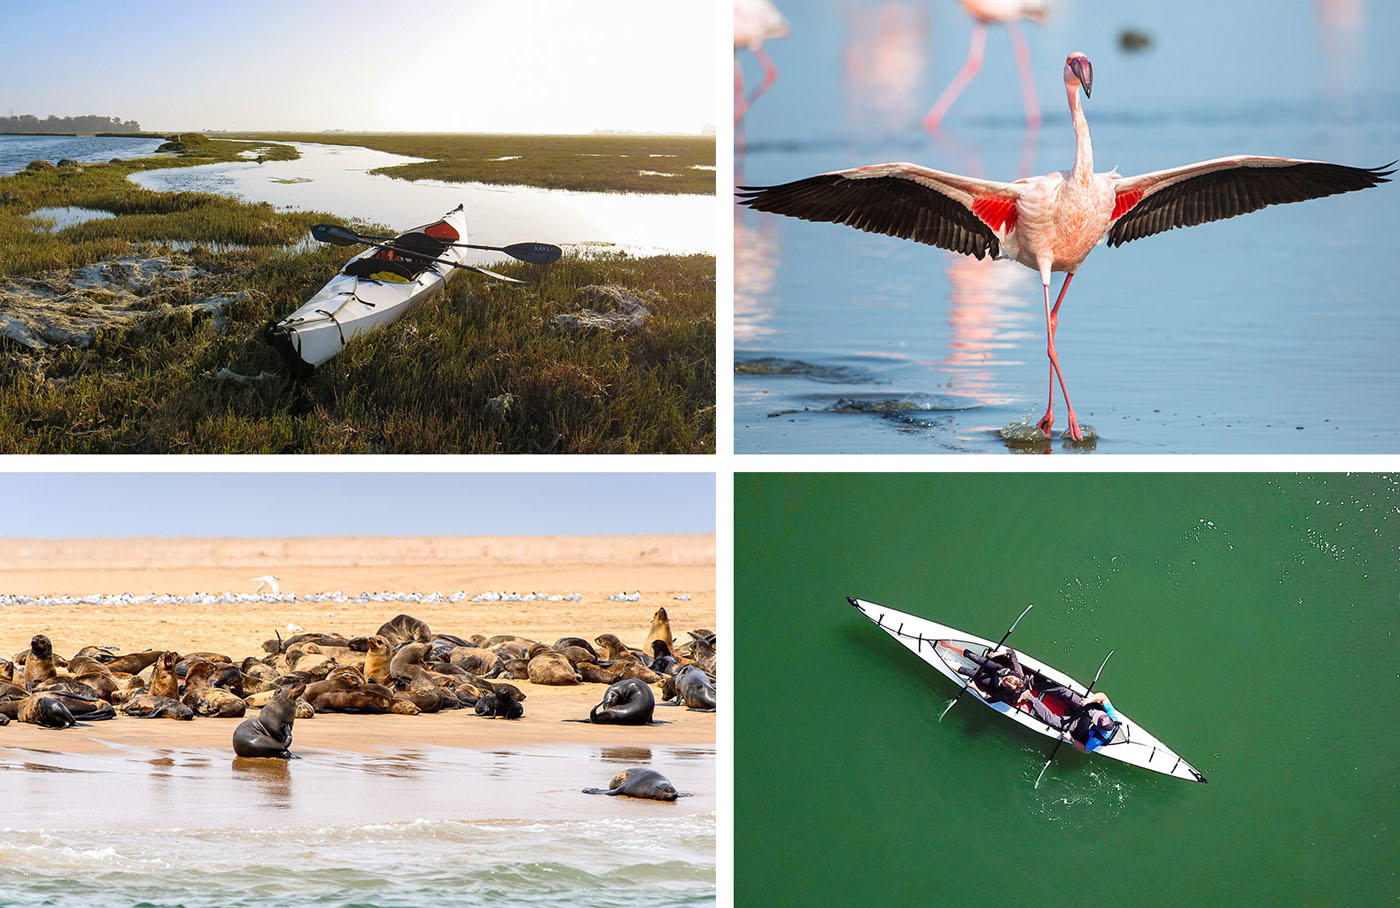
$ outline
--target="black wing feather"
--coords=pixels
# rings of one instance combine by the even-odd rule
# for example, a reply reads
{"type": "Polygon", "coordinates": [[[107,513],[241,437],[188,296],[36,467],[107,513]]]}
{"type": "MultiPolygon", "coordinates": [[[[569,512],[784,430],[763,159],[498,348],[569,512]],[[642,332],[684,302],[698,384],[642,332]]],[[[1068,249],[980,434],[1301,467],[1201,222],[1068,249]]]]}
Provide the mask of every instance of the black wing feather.
{"type": "Polygon", "coordinates": [[[1108,245],[1115,246],[1168,230],[1237,216],[1274,204],[1290,203],[1368,188],[1384,182],[1395,171],[1382,168],[1359,168],[1321,162],[1304,162],[1285,166],[1269,167],[1243,166],[1206,173],[1180,181],[1146,196],[1117,220],[1109,232],[1108,245]]]}
{"type": "Polygon", "coordinates": [[[989,254],[995,258],[1001,250],[995,232],[962,203],[909,179],[891,176],[852,179],[838,174],[824,174],[776,186],[738,188],[738,202],[756,210],[787,215],[811,221],[840,223],[863,230],[912,240],[981,259],[989,254]]]}

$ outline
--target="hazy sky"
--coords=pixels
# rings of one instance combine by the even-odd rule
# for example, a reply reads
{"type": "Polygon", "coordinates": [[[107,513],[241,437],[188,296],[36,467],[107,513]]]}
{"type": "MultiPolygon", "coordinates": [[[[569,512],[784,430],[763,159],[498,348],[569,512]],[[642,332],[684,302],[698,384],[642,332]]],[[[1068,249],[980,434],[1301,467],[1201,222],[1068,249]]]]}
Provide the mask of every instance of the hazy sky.
{"type": "Polygon", "coordinates": [[[148,2],[144,0],[39,3],[0,0],[4,53],[0,113],[70,116],[88,114],[134,119],[150,130],[265,129],[587,133],[596,129],[694,133],[715,122],[715,6],[708,0],[400,0],[240,0],[236,3],[148,2]]]}
{"type": "Polygon", "coordinates": [[[0,537],[42,538],[152,536],[487,535],[578,535],[712,533],[715,529],[715,479],[712,473],[400,473],[378,474],[336,473],[42,473],[0,473],[0,537]]]}

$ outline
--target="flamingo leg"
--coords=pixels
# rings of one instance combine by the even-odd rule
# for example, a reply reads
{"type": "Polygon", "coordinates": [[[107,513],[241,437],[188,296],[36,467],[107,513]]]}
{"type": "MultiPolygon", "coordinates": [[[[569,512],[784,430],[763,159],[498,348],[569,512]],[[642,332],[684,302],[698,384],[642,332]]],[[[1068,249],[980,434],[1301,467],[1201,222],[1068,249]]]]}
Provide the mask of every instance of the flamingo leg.
{"type": "Polygon", "coordinates": [[[777,80],[777,69],[761,45],[753,49],[753,53],[763,69],[764,77],[761,83],[747,99],[747,103],[750,107],[777,80]]]}
{"type": "Polygon", "coordinates": [[[736,125],[744,115],[747,109],[743,88],[743,79],[742,68],[736,52],[734,63],[734,77],[735,81],[734,96],[734,121],[736,125]]]}
{"type": "Polygon", "coordinates": [[[1008,23],[1008,29],[1012,42],[1019,73],[1028,126],[1033,129],[1041,124],[1041,116],[1036,99],[1033,76],[1031,72],[1028,46],[1018,21],[1013,20],[1008,23]]]}
{"type": "Polygon", "coordinates": [[[981,67],[987,32],[986,23],[977,22],[974,27],[968,58],[963,67],[938,99],[923,120],[923,127],[930,132],[936,131],[942,119],[959,95],[973,79],[981,67]]]}
{"type": "Polygon", "coordinates": [[[1059,365],[1054,339],[1058,321],[1058,311],[1073,277],[1073,273],[1068,273],[1052,309],[1050,302],[1048,281],[1043,283],[1048,339],[1047,349],[1051,367],[1049,398],[1046,413],[1036,425],[1049,437],[1054,424],[1053,409],[1054,386],[1057,380],[1065,400],[1068,413],[1069,435],[1072,440],[1078,441],[1083,437],[1075,415],[1059,365]]]}

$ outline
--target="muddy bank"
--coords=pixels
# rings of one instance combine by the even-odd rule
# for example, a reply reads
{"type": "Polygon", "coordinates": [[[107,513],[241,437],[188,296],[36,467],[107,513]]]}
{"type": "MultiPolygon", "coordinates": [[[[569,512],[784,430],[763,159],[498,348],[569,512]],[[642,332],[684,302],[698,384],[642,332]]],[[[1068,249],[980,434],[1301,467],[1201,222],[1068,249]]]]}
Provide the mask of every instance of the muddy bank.
{"type": "Polygon", "coordinates": [[[105,260],[77,268],[55,270],[20,278],[0,278],[0,336],[37,352],[56,346],[89,347],[100,330],[128,326],[140,320],[185,309],[193,317],[208,315],[214,319],[216,330],[222,331],[223,309],[236,300],[246,298],[248,290],[230,291],[226,277],[209,272],[181,253],[140,254],[105,260]]]}

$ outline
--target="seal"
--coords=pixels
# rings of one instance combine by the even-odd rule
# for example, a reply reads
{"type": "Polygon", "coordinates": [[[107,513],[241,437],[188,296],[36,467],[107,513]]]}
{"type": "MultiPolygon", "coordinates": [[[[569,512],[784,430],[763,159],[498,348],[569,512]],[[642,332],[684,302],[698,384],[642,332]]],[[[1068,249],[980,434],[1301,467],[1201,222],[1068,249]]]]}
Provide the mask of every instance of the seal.
{"type": "Polygon", "coordinates": [[[391,676],[390,669],[392,654],[392,649],[387,639],[379,635],[374,635],[366,639],[366,654],[364,666],[364,673],[367,680],[383,684],[388,684],[391,676]]]}
{"type": "Polygon", "coordinates": [[[19,721],[46,727],[63,729],[74,726],[77,722],[62,700],[52,696],[38,695],[27,698],[21,703],[16,717],[19,721]]]}
{"type": "Polygon", "coordinates": [[[180,720],[191,720],[195,717],[193,709],[176,699],[144,693],[131,697],[125,701],[122,711],[125,715],[148,719],[166,718],[180,720]]]}
{"type": "Polygon", "coordinates": [[[53,661],[53,653],[51,641],[42,633],[32,638],[29,652],[24,661],[23,687],[32,691],[36,686],[57,678],[58,674],[53,661]]]}
{"type": "Polygon", "coordinates": [[[527,668],[528,679],[533,683],[544,685],[569,685],[581,683],[582,677],[569,660],[562,654],[548,650],[533,657],[529,662],[527,668]]]}
{"type": "Polygon", "coordinates": [[[178,678],[176,672],[176,665],[179,655],[169,650],[161,653],[159,658],[155,661],[151,682],[147,693],[157,697],[178,699],[180,695],[178,678]]]}
{"type": "Polygon", "coordinates": [[[596,724],[645,725],[652,722],[655,703],[655,699],[649,686],[639,680],[628,678],[609,685],[601,703],[590,711],[590,721],[596,724]]]}
{"type": "Polygon", "coordinates": [[[660,607],[653,615],[651,625],[642,647],[643,652],[649,654],[653,652],[653,641],[661,640],[665,642],[668,652],[673,648],[673,638],[668,616],[665,607],[660,607]]]}
{"type": "Polygon", "coordinates": [[[631,661],[640,663],[638,656],[625,646],[616,635],[608,633],[597,636],[594,641],[597,645],[599,654],[603,660],[620,661],[631,661]]]}
{"type": "Polygon", "coordinates": [[[434,638],[427,623],[417,618],[401,613],[382,625],[376,633],[384,638],[392,645],[408,642],[429,642],[434,638]]]}
{"type": "Polygon", "coordinates": [[[663,683],[662,694],[664,700],[675,699],[692,711],[716,711],[715,689],[704,672],[694,666],[685,665],[663,683]]]}
{"type": "Polygon", "coordinates": [[[653,654],[650,669],[655,672],[667,675],[673,675],[683,663],[676,659],[668,645],[663,640],[652,640],[652,648],[653,654]]]}
{"type": "Polygon", "coordinates": [[[711,675],[715,674],[716,668],[716,653],[715,648],[716,636],[713,631],[700,630],[687,633],[693,638],[690,647],[692,657],[700,667],[711,675]]]}
{"type": "Polygon", "coordinates": [[[501,682],[492,683],[478,678],[475,685],[484,692],[476,699],[475,710],[477,716],[516,719],[523,716],[523,707],[520,703],[526,696],[512,685],[501,682]]]}
{"type": "Polygon", "coordinates": [[[238,725],[233,736],[233,749],[239,757],[268,757],[284,759],[297,758],[290,751],[297,699],[304,693],[304,685],[297,685],[279,690],[271,702],[262,708],[257,716],[246,719],[238,725]]]}
{"type": "Polygon", "coordinates": [[[583,793],[600,794],[666,801],[674,801],[679,797],[687,796],[679,793],[668,779],[657,771],[646,768],[630,768],[618,774],[611,780],[609,789],[582,789],[583,793]]]}
{"type": "Polygon", "coordinates": [[[198,715],[228,718],[242,718],[246,711],[246,702],[240,697],[229,691],[214,687],[210,679],[218,668],[212,661],[199,660],[191,664],[186,674],[186,692],[181,701],[198,715]]]}

